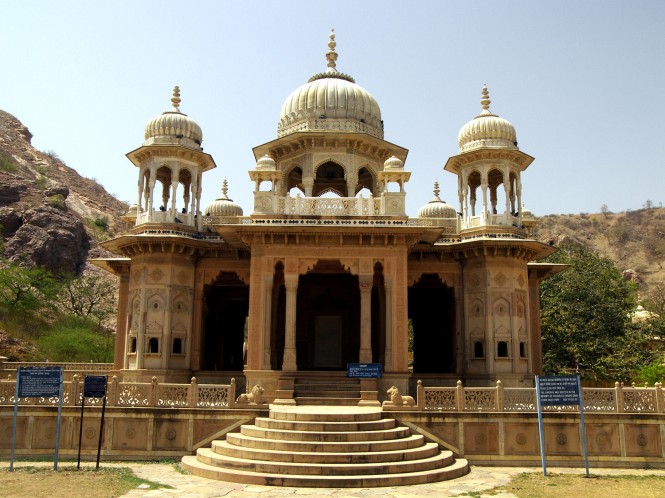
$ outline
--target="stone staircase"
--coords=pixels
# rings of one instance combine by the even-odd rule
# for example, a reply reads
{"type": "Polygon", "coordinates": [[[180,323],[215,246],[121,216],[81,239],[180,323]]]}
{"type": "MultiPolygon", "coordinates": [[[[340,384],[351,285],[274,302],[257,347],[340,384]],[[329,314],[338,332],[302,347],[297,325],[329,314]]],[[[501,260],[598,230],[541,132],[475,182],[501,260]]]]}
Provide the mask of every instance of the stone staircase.
{"type": "Polygon", "coordinates": [[[294,388],[294,398],[297,405],[328,405],[357,406],[361,398],[360,393],[360,381],[357,379],[342,377],[323,378],[319,377],[300,377],[295,379],[294,388]]]}
{"type": "Polygon", "coordinates": [[[383,418],[383,412],[378,408],[336,406],[272,406],[268,417],[256,417],[254,425],[242,425],[239,433],[228,433],[225,440],[213,441],[211,448],[200,448],[195,456],[185,456],[182,460],[184,468],[201,477],[241,483],[279,486],[337,488],[390,486],[420,484],[456,478],[469,472],[468,461],[454,458],[450,451],[441,451],[436,443],[426,442],[422,435],[412,435],[409,428],[399,426],[393,418],[383,418]]]}

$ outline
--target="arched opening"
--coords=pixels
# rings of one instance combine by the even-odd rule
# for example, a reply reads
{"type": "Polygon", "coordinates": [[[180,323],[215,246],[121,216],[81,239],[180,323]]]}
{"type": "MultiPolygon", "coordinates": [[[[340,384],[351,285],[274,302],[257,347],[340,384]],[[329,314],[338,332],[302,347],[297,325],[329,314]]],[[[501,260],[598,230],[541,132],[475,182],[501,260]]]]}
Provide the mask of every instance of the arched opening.
{"type": "Polygon", "coordinates": [[[485,357],[484,352],[484,346],[482,342],[480,341],[475,341],[474,344],[474,358],[483,358],[485,357]]]}
{"type": "Polygon", "coordinates": [[[243,371],[243,346],[245,339],[245,328],[249,305],[249,287],[241,281],[235,272],[221,272],[216,280],[204,288],[207,311],[205,323],[205,329],[203,353],[203,368],[209,370],[243,371]]]}
{"type": "Polygon", "coordinates": [[[192,180],[192,176],[191,172],[187,169],[182,169],[179,173],[179,183],[183,189],[182,195],[183,201],[183,207],[177,206],[177,207],[182,214],[186,214],[189,208],[191,188],[192,180]]]}
{"type": "Polygon", "coordinates": [[[467,182],[469,193],[470,216],[475,216],[479,214],[478,210],[476,209],[477,195],[477,190],[481,183],[481,177],[479,171],[473,171],[469,174],[467,182]]]}
{"type": "Polygon", "coordinates": [[[499,341],[497,344],[497,357],[501,358],[505,358],[509,357],[508,350],[508,343],[505,341],[499,341]]]}
{"type": "Polygon", "coordinates": [[[156,180],[162,184],[162,188],[161,203],[159,209],[161,211],[167,211],[169,207],[168,204],[170,197],[170,189],[172,181],[172,173],[171,169],[166,166],[161,166],[156,173],[156,180]]]}
{"type": "Polygon", "coordinates": [[[305,191],[302,181],[302,169],[297,166],[290,171],[286,177],[286,192],[290,191],[294,188],[298,188],[303,195],[305,191]]]}
{"type": "Polygon", "coordinates": [[[320,260],[308,274],[300,276],[297,295],[297,315],[296,332],[297,364],[299,370],[344,370],[348,362],[357,362],[359,357],[360,335],[360,294],[358,277],[351,274],[343,268],[339,261],[320,260]]]}
{"type": "Polygon", "coordinates": [[[322,164],[317,168],[312,195],[312,196],[316,197],[320,196],[322,192],[332,191],[336,192],[341,197],[348,197],[347,192],[347,188],[344,168],[338,164],[331,161],[322,164]]]}
{"type": "Polygon", "coordinates": [[[417,283],[410,287],[408,291],[408,312],[413,328],[414,373],[455,373],[455,310],[454,289],[447,286],[437,274],[423,274],[417,283]]]}
{"type": "Polygon", "coordinates": [[[386,302],[384,281],[383,266],[377,262],[374,268],[374,272],[373,285],[371,293],[371,334],[372,360],[375,363],[385,364],[385,347],[386,341],[385,332],[386,302]]]}
{"type": "Polygon", "coordinates": [[[374,176],[368,168],[364,167],[358,171],[358,182],[356,188],[356,194],[362,190],[362,189],[366,189],[374,194],[375,182],[374,176]]]}
{"type": "Polygon", "coordinates": [[[155,354],[159,353],[159,339],[154,337],[153,337],[148,340],[148,348],[147,353],[151,354],[155,354]]]}
{"type": "Polygon", "coordinates": [[[272,298],[271,308],[272,312],[271,327],[271,370],[281,370],[284,351],[285,339],[285,312],[286,294],[284,282],[284,264],[280,261],[275,266],[273,277],[272,298]]]}
{"type": "Polygon", "coordinates": [[[504,183],[503,173],[496,169],[491,169],[488,174],[489,202],[490,200],[490,213],[495,215],[504,211],[503,206],[505,206],[505,189],[498,188],[504,183]]]}

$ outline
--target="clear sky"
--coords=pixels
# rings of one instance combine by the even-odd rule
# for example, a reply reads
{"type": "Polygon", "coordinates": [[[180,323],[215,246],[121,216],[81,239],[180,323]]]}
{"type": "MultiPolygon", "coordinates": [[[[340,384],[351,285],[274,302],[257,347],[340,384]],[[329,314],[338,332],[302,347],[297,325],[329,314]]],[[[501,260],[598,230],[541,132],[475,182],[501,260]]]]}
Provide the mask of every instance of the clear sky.
{"type": "Polygon", "coordinates": [[[186,1],[156,0],[70,1],[0,0],[0,108],[18,117],[34,134],[33,143],[40,150],[56,152],[72,169],[97,180],[121,200],[136,202],[138,171],[124,156],[142,144],[145,123],[169,108],[173,85],[181,86],[182,110],[203,127],[203,148],[215,158],[218,168],[203,175],[203,206],[218,196],[224,176],[229,180],[229,195],[249,214],[252,210],[252,184],[247,173],[255,164],[251,148],[276,138],[277,121],[285,98],[312,75],[325,69],[328,34],[335,27],[339,70],[351,75],[378,100],[385,124],[385,139],[410,150],[405,167],[414,174],[407,186],[407,213],[414,217],[419,207],[432,199],[432,181],[440,180],[443,198],[458,208],[456,176],[442,170],[447,158],[457,153],[457,132],[479,112],[482,83],[489,85],[492,111],[514,124],[521,150],[537,158],[522,176],[522,200],[537,215],[599,211],[604,203],[612,211],[641,208],[648,199],[657,206],[665,200],[665,92],[665,1],[498,1],[289,1],[186,1]]]}

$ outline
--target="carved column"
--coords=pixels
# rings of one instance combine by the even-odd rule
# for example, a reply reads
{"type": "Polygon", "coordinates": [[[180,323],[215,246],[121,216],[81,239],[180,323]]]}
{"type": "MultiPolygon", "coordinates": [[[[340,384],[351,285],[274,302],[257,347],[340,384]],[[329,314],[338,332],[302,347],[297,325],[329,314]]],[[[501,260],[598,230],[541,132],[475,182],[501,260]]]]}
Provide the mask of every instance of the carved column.
{"type": "Polygon", "coordinates": [[[137,333],[136,363],[136,369],[142,369],[144,364],[145,338],[146,317],[147,313],[146,292],[146,288],[142,287],[140,291],[140,310],[139,327],[137,333]]]}
{"type": "Polygon", "coordinates": [[[393,285],[391,277],[384,277],[385,301],[386,305],[385,310],[385,366],[384,367],[385,371],[393,371],[393,293],[392,289],[393,285]]]}
{"type": "Polygon", "coordinates": [[[119,285],[118,310],[116,328],[116,336],[114,360],[114,369],[123,369],[127,352],[126,339],[129,326],[128,321],[128,300],[129,278],[129,272],[125,271],[120,274],[119,285]]]}
{"type": "Polygon", "coordinates": [[[360,329],[360,348],[359,361],[362,363],[372,363],[371,336],[371,294],[373,279],[373,275],[359,275],[360,299],[360,314],[361,318],[360,329]]]}
{"type": "Polygon", "coordinates": [[[271,364],[271,350],[272,346],[271,341],[272,312],[273,290],[273,282],[274,276],[271,274],[264,277],[264,318],[263,322],[264,342],[263,340],[264,348],[263,363],[262,368],[270,368],[271,364]]]}
{"type": "Polygon", "coordinates": [[[285,339],[285,344],[282,368],[283,371],[297,371],[296,356],[296,316],[297,304],[298,274],[284,274],[286,294],[285,339]]]}

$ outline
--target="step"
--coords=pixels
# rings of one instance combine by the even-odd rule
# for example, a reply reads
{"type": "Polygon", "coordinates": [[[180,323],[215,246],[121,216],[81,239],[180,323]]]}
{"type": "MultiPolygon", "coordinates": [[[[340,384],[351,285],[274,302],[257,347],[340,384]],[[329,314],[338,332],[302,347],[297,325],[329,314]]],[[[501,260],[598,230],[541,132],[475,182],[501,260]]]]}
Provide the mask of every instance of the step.
{"type": "Polygon", "coordinates": [[[390,486],[422,484],[457,478],[467,474],[469,470],[467,461],[463,459],[458,459],[446,467],[423,471],[392,474],[381,474],[350,476],[330,475],[325,476],[315,475],[288,475],[256,472],[234,469],[230,470],[207,464],[197,460],[196,456],[185,456],[182,460],[183,467],[197,476],[213,479],[250,484],[280,486],[337,488],[390,486]]]}
{"type": "Polygon", "coordinates": [[[276,462],[265,460],[256,460],[220,455],[208,448],[202,448],[197,451],[197,460],[208,465],[216,466],[221,468],[256,472],[261,473],[297,475],[318,475],[322,476],[339,475],[353,476],[377,474],[397,474],[411,472],[421,472],[449,466],[453,461],[452,453],[448,451],[423,459],[391,462],[351,463],[344,464],[340,463],[312,463],[276,462]]]}
{"type": "Polygon", "coordinates": [[[326,453],[387,451],[411,448],[424,445],[424,437],[418,434],[409,436],[401,439],[374,441],[326,442],[304,441],[288,441],[260,438],[248,436],[241,433],[227,433],[226,440],[230,443],[238,446],[264,449],[297,452],[311,452],[318,451],[326,453]]]}
{"type": "Polygon", "coordinates": [[[314,396],[308,397],[298,396],[294,396],[294,400],[298,406],[357,406],[361,400],[361,397],[351,398],[334,397],[314,396]]]}
{"type": "Polygon", "coordinates": [[[299,406],[295,407],[283,406],[272,407],[269,414],[269,418],[280,420],[305,421],[318,422],[348,422],[380,420],[383,414],[381,408],[350,406],[346,407],[336,406],[299,406]]]}
{"type": "Polygon", "coordinates": [[[390,429],[396,426],[396,420],[387,418],[368,421],[348,421],[334,422],[306,421],[295,421],[279,420],[266,417],[256,417],[254,424],[259,427],[274,429],[305,431],[309,432],[316,431],[330,432],[359,431],[369,431],[390,429]]]}
{"type": "Polygon", "coordinates": [[[406,460],[414,460],[428,458],[439,453],[439,449],[436,443],[427,442],[421,446],[410,448],[384,451],[344,453],[323,452],[286,452],[278,450],[261,449],[248,447],[241,447],[231,444],[225,440],[212,441],[211,450],[218,454],[237,458],[302,463],[361,463],[390,462],[406,460]]]}
{"type": "Polygon", "coordinates": [[[409,437],[411,430],[407,427],[401,426],[388,429],[372,431],[336,431],[332,432],[326,431],[308,432],[296,430],[289,430],[258,427],[255,425],[243,425],[241,428],[241,434],[250,437],[284,441],[323,442],[366,442],[392,440],[409,437]]]}

